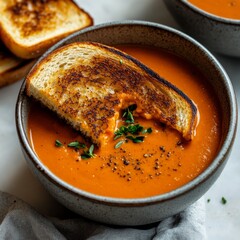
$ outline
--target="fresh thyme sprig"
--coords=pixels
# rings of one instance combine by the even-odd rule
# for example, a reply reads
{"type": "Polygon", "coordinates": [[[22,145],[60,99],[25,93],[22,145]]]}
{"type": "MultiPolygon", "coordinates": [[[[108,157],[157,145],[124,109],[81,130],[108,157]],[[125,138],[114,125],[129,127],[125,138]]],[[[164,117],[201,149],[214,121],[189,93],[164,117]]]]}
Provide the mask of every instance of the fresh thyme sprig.
{"type": "Polygon", "coordinates": [[[59,140],[55,140],[55,146],[57,147],[61,147],[63,145],[59,140]]]}
{"type": "MultiPolygon", "coordinates": [[[[92,144],[89,148],[89,149],[83,151],[82,155],[81,153],[80,155],[82,159],[87,159],[91,158],[95,156],[94,151],[94,144],[92,144]]],[[[86,148],[86,144],[82,143],[78,141],[74,141],[67,144],[67,146],[71,148],[75,148],[73,149],[77,150],[86,148]]],[[[60,147],[64,145],[58,140],[55,140],[55,145],[56,147],[60,147]]]]}
{"type": "Polygon", "coordinates": [[[87,151],[86,149],[82,155],[81,153],[81,158],[84,159],[88,159],[93,157],[96,155],[92,152],[94,151],[94,146],[93,143],[87,151]]]}
{"type": "Polygon", "coordinates": [[[124,110],[122,117],[125,118],[125,122],[128,123],[134,123],[133,112],[135,109],[136,111],[137,106],[138,105],[135,104],[131,105],[127,108],[124,110]]]}
{"type": "Polygon", "coordinates": [[[145,130],[141,125],[137,124],[133,125],[125,126],[121,126],[117,131],[116,130],[114,134],[115,134],[114,140],[115,140],[120,137],[124,135],[127,135],[129,133],[135,135],[139,134],[141,132],[145,131],[145,130]]]}
{"type": "Polygon", "coordinates": [[[140,132],[143,134],[148,133],[152,133],[152,128],[146,128],[148,129],[144,129],[140,132]]]}
{"type": "Polygon", "coordinates": [[[116,149],[120,147],[126,140],[122,140],[118,142],[114,147],[116,149]]]}
{"type": "Polygon", "coordinates": [[[87,146],[83,143],[81,143],[77,141],[75,141],[70,143],[69,142],[68,147],[76,148],[75,149],[85,148],[87,146]]]}
{"type": "Polygon", "coordinates": [[[144,127],[138,124],[134,124],[134,122],[133,111],[136,110],[137,106],[138,105],[135,104],[131,105],[123,111],[123,115],[121,116],[125,119],[125,123],[129,124],[126,126],[121,126],[118,130],[114,132],[115,138],[114,136],[114,140],[118,139],[125,136],[126,139],[122,140],[121,140],[115,145],[115,149],[120,147],[124,142],[127,142],[127,140],[131,140],[134,143],[140,143],[144,141],[145,136],[135,136],[138,135],[141,133],[144,134],[148,133],[152,133],[152,129],[150,128],[144,129],[144,127]]]}
{"type": "Polygon", "coordinates": [[[145,137],[143,136],[138,136],[136,137],[129,135],[127,136],[126,137],[126,138],[132,140],[133,143],[139,143],[143,142],[143,141],[145,137]]]}

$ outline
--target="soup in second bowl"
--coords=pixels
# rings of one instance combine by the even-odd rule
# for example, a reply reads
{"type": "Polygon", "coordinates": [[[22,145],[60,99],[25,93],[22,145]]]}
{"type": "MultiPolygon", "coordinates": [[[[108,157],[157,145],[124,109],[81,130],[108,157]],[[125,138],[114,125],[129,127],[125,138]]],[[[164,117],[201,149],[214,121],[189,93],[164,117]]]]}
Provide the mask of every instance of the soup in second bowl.
{"type": "Polygon", "coordinates": [[[221,17],[233,19],[238,20],[240,20],[240,0],[187,0],[191,3],[197,7],[205,11],[218,16],[221,17]]]}

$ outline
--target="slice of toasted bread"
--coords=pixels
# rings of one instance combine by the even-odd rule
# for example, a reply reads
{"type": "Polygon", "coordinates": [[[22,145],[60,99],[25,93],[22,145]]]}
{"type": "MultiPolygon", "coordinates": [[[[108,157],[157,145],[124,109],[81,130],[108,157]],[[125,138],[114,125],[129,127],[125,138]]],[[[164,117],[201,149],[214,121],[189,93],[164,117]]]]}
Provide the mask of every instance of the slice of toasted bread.
{"type": "Polygon", "coordinates": [[[97,43],[83,42],[78,42],[63,47],[54,51],[39,63],[29,74],[26,79],[26,88],[27,94],[39,100],[49,108],[56,112],[60,116],[68,121],[75,129],[79,130],[99,145],[106,143],[109,135],[113,135],[120,110],[131,104],[137,104],[136,113],[141,116],[154,119],[164,123],[180,132],[186,140],[192,139],[196,125],[197,111],[196,107],[192,101],[182,92],[170,83],[164,80],[154,72],[132,57],[114,48],[97,43]]]}
{"type": "Polygon", "coordinates": [[[76,31],[86,27],[92,25],[93,21],[90,15],[80,8],[71,0],[0,0],[0,34],[2,39],[5,44],[15,55],[26,59],[35,58],[39,56],[48,48],[62,38],[76,31]]]}
{"type": "Polygon", "coordinates": [[[0,87],[10,84],[25,77],[25,76],[32,66],[34,62],[34,60],[24,60],[19,58],[15,56],[4,46],[2,42],[0,42],[0,87]]]}

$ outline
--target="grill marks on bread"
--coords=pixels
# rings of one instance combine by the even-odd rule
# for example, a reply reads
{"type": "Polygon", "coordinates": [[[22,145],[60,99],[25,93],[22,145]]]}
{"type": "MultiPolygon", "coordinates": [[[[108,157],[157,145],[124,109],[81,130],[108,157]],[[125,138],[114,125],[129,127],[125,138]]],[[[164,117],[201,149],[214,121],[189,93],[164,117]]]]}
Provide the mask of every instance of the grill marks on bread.
{"type": "Polygon", "coordinates": [[[46,51],[51,46],[59,40],[68,35],[74,32],[89,26],[93,24],[93,20],[91,16],[77,5],[73,0],[0,0],[0,32],[1,38],[6,46],[17,56],[21,58],[28,59],[36,58],[46,51]]]}
{"type": "Polygon", "coordinates": [[[164,123],[180,132],[186,140],[192,139],[196,124],[196,114],[197,110],[194,104],[186,95],[135,59],[116,49],[99,44],[82,42],[83,43],[74,43],[59,49],[52,53],[45,59],[43,59],[27,77],[27,92],[29,96],[33,96],[52,109],[76,128],[92,139],[96,143],[100,145],[106,143],[109,136],[113,136],[117,118],[118,120],[120,110],[131,104],[137,104],[137,108],[136,113],[140,116],[151,118],[164,123]]]}
{"type": "Polygon", "coordinates": [[[94,75],[97,69],[86,66],[78,66],[77,68],[73,68],[65,72],[63,76],[58,77],[56,84],[58,90],[54,92],[56,102],[60,101],[60,111],[67,115],[71,116],[71,118],[78,119],[77,121],[81,123],[81,119],[85,120],[79,125],[81,126],[75,125],[78,130],[82,130],[88,136],[87,131],[91,131],[92,138],[97,139],[109,128],[109,119],[113,118],[115,114],[115,109],[120,103],[118,97],[114,94],[106,92],[104,88],[109,84],[104,85],[103,76],[99,75],[94,75]],[[79,82],[81,82],[81,89],[79,89],[79,82]],[[88,78],[93,76],[93,80],[88,78]]]}
{"type": "Polygon", "coordinates": [[[60,3],[62,1],[56,0],[30,0],[26,1],[17,1],[8,7],[7,7],[6,11],[11,15],[11,20],[16,26],[20,31],[22,37],[28,37],[28,36],[41,31],[44,29],[51,29],[55,28],[56,14],[57,14],[55,5],[60,3]]]}

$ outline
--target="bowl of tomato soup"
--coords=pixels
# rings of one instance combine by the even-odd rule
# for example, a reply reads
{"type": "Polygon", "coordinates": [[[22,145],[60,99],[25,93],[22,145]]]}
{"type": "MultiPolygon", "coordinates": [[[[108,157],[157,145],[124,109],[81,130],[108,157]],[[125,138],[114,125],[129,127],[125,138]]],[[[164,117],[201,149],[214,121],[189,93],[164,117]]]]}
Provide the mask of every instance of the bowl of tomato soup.
{"type": "Polygon", "coordinates": [[[140,225],[152,223],[182,211],[202,196],[211,186],[222,172],[230,153],[235,136],[237,119],[236,102],[234,92],[230,81],[224,70],[218,62],[204,47],[188,36],[178,31],[165,26],[153,23],[138,21],[125,21],[99,25],[83,30],[68,37],[49,49],[38,61],[45,59],[52,51],[67,44],[79,41],[92,41],[115,47],[137,59],[187,94],[196,104],[199,114],[199,120],[195,136],[191,141],[184,141],[178,132],[150,119],[134,116],[134,128],[140,128],[141,136],[129,137],[123,141],[123,127],[127,115],[132,120],[136,106],[132,105],[127,107],[127,114],[122,111],[116,126],[116,136],[105,145],[99,148],[79,132],[74,130],[65,122],[26,94],[24,82],[21,88],[16,105],[16,122],[19,139],[25,157],[29,167],[49,192],[53,196],[61,203],[73,211],[87,218],[104,223],[120,225],[140,225]]]}
{"type": "Polygon", "coordinates": [[[240,57],[240,46],[239,42],[240,36],[240,0],[218,0],[220,1],[210,0],[205,1],[197,0],[164,0],[164,1],[170,12],[183,29],[189,34],[195,38],[211,50],[221,54],[238,57],[240,57]]]}

